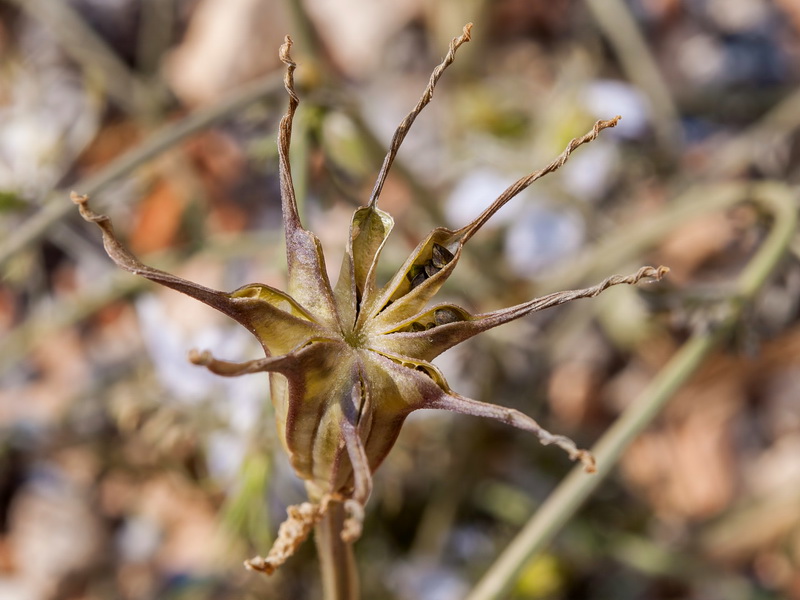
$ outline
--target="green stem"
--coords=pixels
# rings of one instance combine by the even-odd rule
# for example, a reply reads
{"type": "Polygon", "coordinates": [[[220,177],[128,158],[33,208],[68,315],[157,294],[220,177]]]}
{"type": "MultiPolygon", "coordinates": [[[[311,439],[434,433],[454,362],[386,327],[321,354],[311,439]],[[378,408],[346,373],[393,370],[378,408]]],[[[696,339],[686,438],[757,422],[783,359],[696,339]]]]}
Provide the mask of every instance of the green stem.
{"type": "Polygon", "coordinates": [[[660,412],[671,397],[697,370],[709,354],[726,336],[736,324],[745,306],[751,301],[781,260],[796,233],[797,213],[792,195],[788,188],[780,184],[760,184],[751,188],[743,187],[741,199],[748,199],[744,192],[753,191],[753,199],[773,214],[773,228],[757,254],[745,268],[738,280],[736,296],[730,299],[728,314],[716,328],[695,335],[686,342],[665,367],[602,437],[593,450],[598,466],[595,476],[586,476],[581,468],[575,468],[546,501],[485,575],[469,596],[467,600],[486,600],[499,598],[506,594],[528,561],[545,547],[557,532],[578,509],[591,492],[603,481],[632,440],[642,432],[660,412]]]}
{"type": "Polygon", "coordinates": [[[324,595],[324,600],[359,600],[359,586],[357,569],[354,557],[352,544],[344,542],[341,537],[345,515],[343,504],[336,502],[331,502],[322,520],[316,525],[314,534],[321,570],[324,595]]]}

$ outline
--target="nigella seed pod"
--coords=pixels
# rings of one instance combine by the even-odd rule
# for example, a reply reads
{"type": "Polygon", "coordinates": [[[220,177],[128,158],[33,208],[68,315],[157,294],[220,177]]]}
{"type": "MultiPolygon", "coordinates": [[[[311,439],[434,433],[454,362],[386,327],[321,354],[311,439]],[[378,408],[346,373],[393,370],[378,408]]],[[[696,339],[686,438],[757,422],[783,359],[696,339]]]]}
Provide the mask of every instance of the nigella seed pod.
{"type": "Polygon", "coordinates": [[[508,308],[477,315],[453,304],[427,305],[459,263],[464,244],[508,201],[539,178],[563,165],[576,148],[595,139],[603,129],[615,126],[619,118],[597,122],[589,133],[573,140],[553,162],[513,183],[472,222],[459,230],[436,228],[421,242],[391,280],[381,287],[376,281],[377,261],[393,225],[392,217],[376,205],[395,155],[415,118],[431,99],[434,87],[461,45],[470,38],[471,23],[452,41],[444,61],[435,68],[420,101],[396,130],[368,204],[354,212],[339,280],[333,287],[328,279],[320,241],[300,223],[288,156],[293,119],[299,100],[294,88],[290,37],[280,49],[280,58],[286,66],[285,85],[289,98],[288,108],[279,125],[278,145],[283,220],[288,259],[288,293],[262,284],[250,284],[229,293],[216,291],[142,264],[118,241],[109,218],[92,212],[86,196],[71,194],[83,217],[101,227],[106,252],[120,267],[195,298],[233,318],[254,334],[265,350],[266,358],[240,363],[215,359],[208,351],[190,353],[190,360],[224,377],[267,372],[279,436],[296,473],[306,484],[310,501],[291,508],[270,554],[247,561],[247,567],[269,573],[283,563],[336,502],[343,505],[346,515],[338,535],[348,544],[359,538],[365,506],[372,490],[372,476],[392,447],[407,416],[417,409],[439,409],[495,419],[535,434],[544,445],[556,444],[592,472],[594,459],[565,436],[551,434],[519,411],[466,398],[451,390],[442,374],[430,361],[444,351],[480,333],[529,314],[579,298],[594,297],[612,285],[635,284],[645,278],[660,279],[668,269],[645,267],[630,276],[612,276],[594,287],[555,293],[508,308]]]}

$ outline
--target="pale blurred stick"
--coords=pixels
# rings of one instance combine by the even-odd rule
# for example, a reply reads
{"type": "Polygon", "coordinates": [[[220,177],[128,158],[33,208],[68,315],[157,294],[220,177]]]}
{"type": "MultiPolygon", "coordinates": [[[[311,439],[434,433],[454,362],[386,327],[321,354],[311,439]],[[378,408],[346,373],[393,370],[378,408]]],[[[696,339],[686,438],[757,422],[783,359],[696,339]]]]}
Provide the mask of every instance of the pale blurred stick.
{"type": "Polygon", "coordinates": [[[53,37],[59,41],[63,51],[84,68],[88,74],[99,74],[108,95],[126,111],[131,114],[139,114],[143,108],[164,100],[167,92],[137,77],[120,58],[92,28],[88,26],[82,17],[69,3],[62,0],[4,0],[23,10],[44,25],[53,37]]]}
{"type": "Polygon", "coordinates": [[[746,168],[756,155],[765,154],[766,146],[773,146],[792,135],[800,126],[800,87],[779,102],[753,124],[730,140],[719,147],[708,170],[708,175],[729,175],[746,168]]]}
{"type": "Polygon", "coordinates": [[[528,562],[548,544],[558,531],[575,513],[590,494],[605,479],[630,443],[653,421],[669,400],[702,364],[705,359],[727,336],[738,321],[743,310],[749,305],[783,258],[796,232],[797,214],[794,195],[787,186],[777,183],[762,183],[740,187],[740,200],[753,200],[774,216],[772,229],[758,252],[745,268],[737,281],[737,293],[728,300],[727,314],[716,326],[695,334],[685,343],[644,391],[622,414],[608,430],[592,450],[597,460],[597,473],[588,477],[581,469],[574,469],[548,498],[488,571],[466,600],[487,600],[505,597],[528,562]]]}
{"type": "Polygon", "coordinates": [[[603,33],[613,48],[620,63],[632,82],[646,94],[650,101],[653,111],[652,121],[657,135],[663,147],[675,156],[678,152],[682,142],[680,135],[681,130],[680,115],[667,85],[663,78],[659,67],[637,23],[623,0],[586,0],[586,5],[603,33]]]}
{"type": "Polygon", "coordinates": [[[166,52],[172,42],[177,12],[175,0],[140,0],[140,23],[137,34],[136,60],[137,70],[148,76],[157,75],[162,57],[166,52]]]}
{"type": "Polygon", "coordinates": [[[637,221],[635,225],[625,224],[612,230],[596,243],[582,251],[574,259],[568,259],[555,273],[543,275],[536,283],[537,293],[547,293],[551,291],[575,287],[597,275],[613,270],[641,255],[682,224],[709,213],[726,209],[740,202],[744,189],[742,184],[732,183],[692,187],[669,202],[668,206],[655,215],[637,221]]]}
{"type": "MultiPolygon", "coordinates": [[[[271,74],[247,85],[215,105],[198,111],[157,131],[138,146],[113,161],[97,173],[74,183],[71,187],[91,195],[97,195],[117,179],[127,175],[146,162],[166,151],[184,139],[233,115],[247,106],[264,98],[283,91],[282,74],[271,74]]],[[[39,210],[7,236],[0,247],[0,268],[4,265],[12,255],[42,237],[49,228],[74,210],[74,205],[68,200],[69,190],[56,190],[50,194],[39,210]]]]}

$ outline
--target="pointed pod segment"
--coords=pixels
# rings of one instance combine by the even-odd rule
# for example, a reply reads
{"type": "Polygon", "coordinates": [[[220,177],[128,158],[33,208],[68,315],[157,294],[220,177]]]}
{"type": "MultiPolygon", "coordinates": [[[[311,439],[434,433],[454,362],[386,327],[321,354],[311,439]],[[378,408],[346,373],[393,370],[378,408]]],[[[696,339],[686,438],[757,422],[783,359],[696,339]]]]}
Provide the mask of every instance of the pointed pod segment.
{"type": "Polygon", "coordinates": [[[336,303],[345,333],[352,331],[365,298],[372,298],[375,292],[376,269],[380,253],[394,225],[394,221],[388,213],[374,207],[364,207],[355,211],[351,223],[348,241],[335,293],[336,303]]]}
{"type": "Polygon", "coordinates": [[[278,146],[282,209],[285,233],[288,274],[288,292],[301,304],[314,314],[318,321],[330,327],[335,327],[339,321],[320,242],[314,234],[304,229],[300,221],[289,158],[293,119],[300,100],[294,88],[294,71],[296,67],[290,56],[292,41],[287,35],[278,55],[286,67],[284,82],[289,99],[288,108],[279,125],[278,146]]]}

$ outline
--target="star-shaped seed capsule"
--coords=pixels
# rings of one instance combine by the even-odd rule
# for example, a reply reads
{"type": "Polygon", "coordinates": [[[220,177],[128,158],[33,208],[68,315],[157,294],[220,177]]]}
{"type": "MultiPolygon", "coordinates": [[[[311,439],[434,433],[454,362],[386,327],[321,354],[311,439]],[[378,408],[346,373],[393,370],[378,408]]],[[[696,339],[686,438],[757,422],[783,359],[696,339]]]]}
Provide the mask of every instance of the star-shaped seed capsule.
{"type": "Polygon", "coordinates": [[[432,299],[459,263],[464,245],[503,205],[539,178],[563,165],[576,148],[595,139],[603,129],[615,126],[620,118],[597,122],[588,134],[574,139],[551,164],[514,182],[471,223],[460,229],[436,228],[420,243],[390,281],[380,287],[376,281],[377,262],[394,220],[377,206],[382,187],[397,152],[413,121],[429,101],[441,73],[451,64],[459,47],[470,39],[470,24],[452,41],[444,61],[435,68],[420,101],[397,128],[368,203],[353,215],[339,279],[334,287],[328,278],[320,241],[300,223],[288,156],[293,119],[299,100],[294,88],[290,38],[280,47],[280,58],[286,66],[285,83],[290,105],[280,123],[278,141],[282,206],[288,262],[288,292],[262,284],[250,284],[228,293],[210,289],[140,263],[118,240],[108,217],[92,212],[86,196],[71,194],[83,218],[100,226],[106,251],[120,267],[195,298],[235,319],[253,333],[264,348],[266,358],[240,363],[218,360],[208,352],[192,352],[189,360],[225,377],[267,371],[280,439],[298,476],[305,481],[310,501],[291,508],[270,554],[247,561],[247,567],[269,573],[282,564],[335,502],[343,504],[346,514],[340,535],[349,544],[359,537],[365,506],[372,490],[372,476],[392,447],[407,416],[417,409],[441,409],[498,420],[536,435],[543,444],[559,446],[591,472],[594,468],[593,457],[564,436],[551,434],[518,410],[472,400],[454,392],[431,361],[444,351],[480,333],[529,314],[579,298],[594,297],[615,284],[634,284],[645,278],[660,279],[668,269],[645,267],[630,276],[613,276],[590,288],[550,294],[509,308],[477,315],[450,303],[431,304],[432,299]]]}

